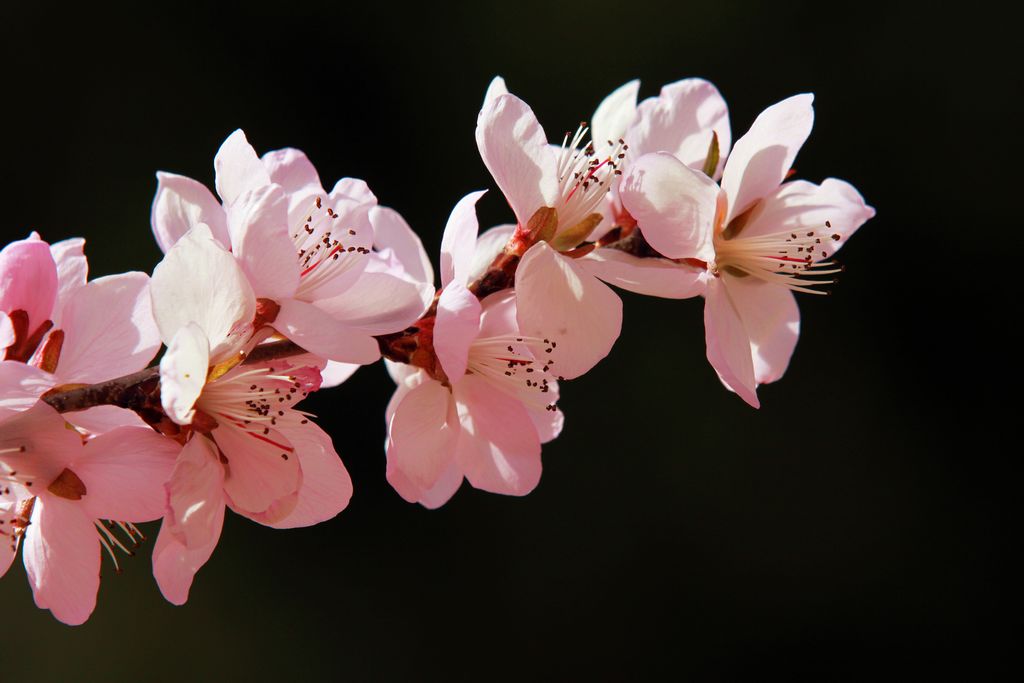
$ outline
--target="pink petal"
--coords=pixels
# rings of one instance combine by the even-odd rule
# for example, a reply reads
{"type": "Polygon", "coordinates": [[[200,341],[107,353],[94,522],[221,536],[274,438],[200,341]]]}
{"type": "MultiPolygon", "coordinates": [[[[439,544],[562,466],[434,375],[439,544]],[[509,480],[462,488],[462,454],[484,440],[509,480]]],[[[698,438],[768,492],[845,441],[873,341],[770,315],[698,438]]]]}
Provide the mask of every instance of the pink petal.
{"type": "Polygon", "coordinates": [[[515,232],[516,225],[500,225],[487,230],[477,238],[472,261],[469,268],[468,281],[470,282],[482,275],[501,252],[515,232]]]}
{"type": "Polygon", "coordinates": [[[137,414],[130,410],[110,405],[104,405],[87,409],[83,411],[70,412],[64,414],[65,419],[76,426],[93,434],[102,434],[120,427],[150,427],[137,414]]]}
{"type": "Polygon", "coordinates": [[[516,301],[516,294],[514,290],[508,289],[490,294],[481,303],[482,312],[478,337],[482,338],[512,335],[519,335],[516,301]]]}
{"type": "Polygon", "coordinates": [[[63,383],[95,383],[141,370],[146,367],[159,350],[161,342],[159,332],[153,319],[148,276],[143,273],[132,272],[95,279],[75,291],[64,308],[62,326],[65,335],[56,372],[63,383]]]}
{"type": "Polygon", "coordinates": [[[274,325],[277,330],[308,351],[328,359],[346,363],[367,364],[375,362],[380,358],[380,351],[376,341],[369,332],[351,326],[334,318],[327,312],[311,304],[291,299],[285,299],[280,302],[281,307],[274,325]]]}
{"type": "Polygon", "coordinates": [[[50,250],[57,269],[58,285],[55,305],[51,317],[56,328],[61,328],[61,312],[63,307],[77,289],[85,285],[88,273],[88,264],[84,252],[85,239],[80,238],[73,238],[50,245],[50,250]]]}
{"type": "Polygon", "coordinates": [[[705,163],[713,133],[717,133],[720,155],[719,170],[730,152],[731,132],[726,103],[715,86],[709,82],[698,78],[689,78],[663,86],[658,97],[645,100],[638,106],[635,124],[625,133],[626,141],[635,155],[657,152],[669,152],[693,170],[701,170],[705,163]]]}
{"type": "Polygon", "coordinates": [[[162,172],[157,172],[158,185],[151,211],[151,225],[158,244],[165,254],[190,230],[201,223],[208,225],[214,238],[224,249],[230,246],[225,213],[220,203],[204,184],[184,176],[162,172]]]}
{"type": "Polygon", "coordinates": [[[328,361],[326,367],[321,371],[322,375],[322,379],[321,388],[332,388],[338,386],[343,383],[355,373],[362,366],[359,364],[345,363],[341,363],[333,361],[328,361]]]}
{"type": "Polygon", "coordinates": [[[504,79],[499,76],[495,76],[489,84],[484,97],[483,104],[485,105],[500,96],[509,93],[504,79]]]}
{"type": "MultiPolygon", "coordinates": [[[[621,86],[608,95],[600,104],[596,110],[591,120],[591,137],[597,147],[611,141],[616,141],[623,137],[636,116],[637,108],[637,97],[641,81],[634,79],[621,86]]],[[[631,148],[635,145],[631,138],[626,141],[631,148]]]]}
{"type": "Polygon", "coordinates": [[[289,234],[287,200],[281,186],[269,184],[241,194],[227,210],[227,217],[233,253],[252,286],[256,296],[277,299],[293,296],[298,286],[300,270],[294,241],[289,234]]]}
{"type": "Polygon", "coordinates": [[[200,224],[191,230],[170,250],[154,270],[150,286],[154,316],[164,344],[169,344],[179,330],[191,323],[196,323],[210,342],[211,356],[216,362],[233,354],[243,343],[256,309],[255,295],[245,275],[234,258],[214,240],[207,226],[200,224]]]}
{"type": "Polygon", "coordinates": [[[268,152],[260,159],[272,182],[281,186],[287,193],[304,192],[318,192],[322,186],[319,176],[314,166],[303,151],[291,148],[285,148],[268,152]]]}
{"type": "Polygon", "coordinates": [[[195,574],[210,558],[219,540],[223,525],[225,507],[222,502],[216,509],[212,540],[200,546],[186,546],[168,532],[166,522],[161,528],[154,547],[152,560],[153,572],[159,588],[165,599],[176,605],[183,605],[187,600],[195,574]]]}
{"type": "Polygon", "coordinates": [[[369,213],[369,219],[373,227],[374,235],[374,246],[379,250],[390,250],[401,265],[405,273],[418,282],[433,285],[434,279],[433,268],[420,239],[398,212],[388,207],[374,206],[369,213]]]}
{"type": "Polygon", "coordinates": [[[775,190],[787,175],[799,150],[809,135],[814,122],[813,95],[803,94],[791,97],[768,108],[759,115],[747,133],[739,139],[729,157],[722,177],[721,186],[728,199],[728,210],[726,223],[745,211],[755,202],[775,190]]]}
{"type": "Polygon", "coordinates": [[[188,547],[204,547],[216,542],[220,532],[220,520],[223,516],[224,504],[223,486],[225,474],[216,449],[212,442],[204,436],[194,436],[181,450],[174,465],[169,481],[165,484],[166,496],[166,511],[162,532],[168,532],[180,543],[188,547]]]}
{"type": "Polygon", "coordinates": [[[0,310],[8,314],[17,310],[24,310],[28,315],[30,333],[49,318],[53,309],[58,285],[57,269],[49,248],[45,242],[30,239],[9,243],[0,253],[0,310]]]}
{"type": "Polygon", "coordinates": [[[241,513],[262,513],[279,500],[297,492],[302,482],[302,473],[298,458],[294,455],[291,445],[281,433],[272,428],[267,435],[249,433],[241,429],[222,425],[213,431],[213,436],[227,461],[225,468],[224,491],[232,508],[241,513]]]}
{"type": "Polygon", "coordinates": [[[50,609],[57,620],[70,625],[80,625],[87,620],[95,608],[99,582],[101,552],[97,529],[79,504],[44,494],[36,499],[31,522],[25,537],[24,561],[36,605],[42,609],[50,609]]]}
{"type": "Polygon", "coordinates": [[[0,361],[0,385],[3,389],[0,393],[0,421],[12,414],[26,410],[34,405],[41,395],[53,387],[56,379],[53,375],[37,368],[17,361],[0,361]]]}
{"type": "Polygon", "coordinates": [[[540,442],[531,420],[522,403],[497,390],[479,376],[469,375],[454,388],[462,429],[458,444],[457,459],[466,477],[475,488],[508,495],[525,495],[535,488],[541,475],[540,442]]]}
{"type": "Polygon", "coordinates": [[[161,404],[168,417],[178,424],[185,425],[190,424],[195,413],[194,406],[205,386],[210,361],[209,348],[205,335],[196,323],[190,323],[185,327],[181,328],[169,345],[160,363],[161,404]]]}
{"type": "Polygon", "coordinates": [[[708,283],[704,315],[706,338],[707,358],[725,386],[736,393],[753,407],[759,408],[759,401],[756,395],[756,382],[751,352],[751,342],[737,308],[731,299],[727,287],[716,277],[708,283]]]}
{"type": "Polygon", "coordinates": [[[330,202],[343,205],[341,209],[336,206],[335,211],[340,214],[342,209],[350,211],[357,207],[368,213],[371,208],[377,205],[377,199],[364,180],[353,178],[341,178],[335,185],[329,194],[330,202]]]}
{"type": "Polygon", "coordinates": [[[246,138],[244,133],[240,129],[233,132],[224,142],[218,151],[214,160],[216,189],[225,206],[229,205],[246,192],[271,183],[270,176],[246,138]]]}
{"type": "Polygon", "coordinates": [[[557,341],[556,363],[552,371],[560,376],[571,379],[585,373],[608,354],[621,329],[622,307],[620,298],[606,286],[577,265],[574,261],[555,252],[545,243],[541,242],[530,248],[523,257],[516,274],[516,286],[519,328],[523,334],[557,341]]]}
{"type": "Polygon", "coordinates": [[[476,191],[466,195],[457,203],[450,215],[443,234],[441,246],[441,283],[444,288],[456,278],[463,284],[468,284],[477,239],[478,227],[475,205],[487,191],[476,191]]]}
{"type": "Polygon", "coordinates": [[[457,491],[463,480],[463,474],[453,459],[437,478],[434,484],[427,488],[419,487],[399,469],[389,461],[386,471],[387,480],[403,499],[411,503],[418,503],[429,509],[437,509],[446,503],[457,491]]]}
{"type": "Polygon", "coordinates": [[[752,212],[741,234],[745,238],[779,232],[801,232],[811,230],[818,231],[822,236],[821,249],[814,254],[816,261],[832,256],[863,223],[875,215],[875,210],[866,204],[863,198],[855,188],[845,181],[829,178],[819,185],[804,181],[793,181],[785,183],[766,197],[752,212]],[[832,235],[839,235],[840,240],[833,240],[832,235]]]}
{"type": "Polygon", "coordinates": [[[38,402],[29,409],[7,414],[0,423],[0,457],[4,465],[4,473],[15,471],[17,475],[9,475],[16,481],[26,482],[25,494],[44,494],[47,486],[77,457],[82,453],[82,443],[78,434],[67,428],[64,419],[48,404],[38,402]]]}
{"type": "Polygon", "coordinates": [[[676,299],[689,298],[702,293],[704,287],[703,278],[705,269],[683,263],[675,263],[666,259],[654,258],[640,258],[616,249],[600,248],[577,261],[578,267],[609,284],[640,294],[676,299]]]}
{"type": "Polygon", "coordinates": [[[691,169],[669,153],[646,154],[635,161],[623,178],[620,188],[620,195],[624,206],[636,220],[649,244],[667,258],[695,258],[708,262],[714,260],[713,233],[719,188],[713,181],[702,173],[691,169]]]}
{"type": "Polygon", "coordinates": [[[16,338],[16,334],[13,325],[5,312],[0,311],[0,351],[5,350],[15,342],[16,338]]]}
{"type": "Polygon", "coordinates": [[[87,492],[80,503],[91,518],[133,522],[143,522],[159,519],[164,513],[167,504],[164,484],[170,480],[176,459],[182,448],[178,443],[148,428],[134,427],[121,427],[86,442],[82,454],[70,467],[86,486],[87,492]]]}
{"type": "Polygon", "coordinates": [[[800,315],[794,295],[788,289],[770,284],[752,277],[738,278],[725,273],[721,279],[737,311],[750,341],[755,380],[759,384],[773,382],[781,378],[787,367],[796,345],[800,330],[800,315]]]}
{"type": "Polygon", "coordinates": [[[353,491],[351,479],[336,451],[329,435],[311,422],[300,428],[288,429],[285,434],[294,447],[302,470],[302,484],[298,491],[298,498],[291,512],[281,520],[269,524],[276,528],[293,528],[314,525],[334,517],[347,507],[353,491]]]}
{"type": "Polygon", "coordinates": [[[476,138],[482,159],[512,208],[519,224],[525,226],[535,211],[543,206],[554,207],[558,196],[558,183],[555,157],[544,132],[531,109],[524,102],[513,95],[505,94],[485,103],[478,119],[476,138]]]}
{"type": "Polygon", "coordinates": [[[426,491],[435,487],[445,470],[453,463],[458,421],[448,424],[452,406],[451,391],[432,379],[412,388],[397,406],[389,425],[388,470],[398,470],[417,491],[426,491]]]}
{"type": "Polygon", "coordinates": [[[0,579],[4,576],[12,564],[17,552],[20,537],[14,533],[15,521],[19,519],[16,509],[16,503],[6,503],[0,502],[0,579]]]}
{"type": "Polygon", "coordinates": [[[459,280],[454,280],[444,288],[438,301],[437,314],[433,337],[434,349],[445,373],[453,383],[461,380],[465,376],[470,346],[476,338],[480,329],[481,303],[459,280]]]}
{"type": "Polygon", "coordinates": [[[317,307],[336,320],[370,334],[384,334],[402,330],[420,317],[433,300],[434,290],[432,285],[410,281],[386,272],[372,272],[368,270],[348,289],[339,296],[317,302],[317,307]]]}

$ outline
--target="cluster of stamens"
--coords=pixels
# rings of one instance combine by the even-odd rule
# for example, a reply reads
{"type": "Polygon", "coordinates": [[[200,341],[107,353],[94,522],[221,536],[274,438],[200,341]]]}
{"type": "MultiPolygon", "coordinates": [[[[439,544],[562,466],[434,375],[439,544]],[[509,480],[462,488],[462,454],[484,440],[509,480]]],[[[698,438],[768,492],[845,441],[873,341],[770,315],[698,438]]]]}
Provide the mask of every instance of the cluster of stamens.
{"type": "Polygon", "coordinates": [[[842,272],[843,268],[834,261],[816,259],[828,259],[829,252],[824,245],[831,241],[839,241],[842,236],[832,231],[831,222],[825,221],[824,230],[787,231],[752,237],[737,236],[731,239],[715,237],[716,261],[711,271],[717,275],[722,271],[733,270],[794,291],[812,294],[828,294],[828,290],[814,289],[836,283],[834,278],[816,279],[842,272]]]}
{"type": "Polygon", "coordinates": [[[292,233],[297,252],[298,261],[301,268],[299,294],[311,291],[328,280],[346,271],[354,265],[357,257],[367,254],[371,251],[367,247],[346,245],[337,235],[344,235],[343,239],[348,239],[357,235],[357,231],[352,228],[339,228],[334,224],[341,216],[330,207],[325,205],[318,195],[303,220],[303,224],[292,233]]]}
{"type": "Polygon", "coordinates": [[[574,135],[568,132],[564,136],[558,160],[558,175],[562,205],[557,208],[559,212],[559,225],[567,227],[574,226],[591,214],[596,212],[609,189],[613,178],[622,173],[619,167],[629,148],[621,138],[617,142],[607,141],[607,154],[598,154],[592,141],[584,142],[589,131],[586,123],[582,121],[574,135]]]}
{"type": "Polygon", "coordinates": [[[100,542],[113,563],[115,572],[119,575],[122,570],[115,550],[119,550],[129,557],[134,557],[135,551],[147,538],[133,523],[108,520],[96,520],[94,523],[98,531],[100,542]],[[124,542],[116,535],[117,530],[127,537],[124,542]]]}
{"type": "Polygon", "coordinates": [[[551,356],[558,345],[555,341],[533,337],[503,335],[493,337],[479,338],[470,346],[467,370],[486,378],[498,389],[536,407],[551,411],[557,410],[556,402],[550,401],[548,395],[552,390],[555,377],[551,369],[555,362],[551,356]]]}

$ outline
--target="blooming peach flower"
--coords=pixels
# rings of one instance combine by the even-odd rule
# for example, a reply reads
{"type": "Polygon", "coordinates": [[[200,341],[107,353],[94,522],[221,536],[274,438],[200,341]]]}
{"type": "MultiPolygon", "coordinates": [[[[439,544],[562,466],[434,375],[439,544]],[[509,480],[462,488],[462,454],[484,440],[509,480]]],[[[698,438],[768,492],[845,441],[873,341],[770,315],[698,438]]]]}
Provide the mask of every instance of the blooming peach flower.
{"type": "Polygon", "coordinates": [[[131,548],[143,537],[134,524],[159,518],[163,509],[162,487],[170,474],[179,445],[147,428],[121,427],[84,442],[51,407],[41,402],[26,410],[0,415],[0,555],[0,577],[7,571],[23,539],[23,559],[37,606],[50,610],[58,620],[71,625],[82,624],[94,610],[100,577],[101,548],[106,550],[119,572],[118,550],[131,555],[131,548]]]}
{"type": "Polygon", "coordinates": [[[442,288],[431,337],[436,359],[429,370],[387,362],[398,387],[388,407],[387,479],[405,499],[434,509],[450,499],[465,477],[474,487],[497,493],[523,495],[535,488],[541,473],[540,445],[554,438],[562,427],[562,415],[555,405],[559,390],[550,368],[551,342],[521,334],[516,321],[515,295],[510,291],[497,292],[480,301],[467,287],[506,241],[508,232],[478,240],[474,205],[483,193],[477,192],[464,197],[452,212],[442,240],[441,273],[442,288]]]}
{"type": "Polygon", "coordinates": [[[227,138],[215,157],[216,188],[223,205],[201,184],[183,176],[160,173],[152,211],[152,227],[162,249],[167,252],[188,230],[201,223],[206,224],[215,240],[230,251],[249,280],[255,296],[274,303],[268,320],[276,330],[307,350],[330,360],[359,365],[375,362],[381,356],[374,335],[399,331],[419,316],[431,301],[433,290],[369,264],[373,261],[374,229],[369,217],[377,199],[362,180],[342,178],[329,193],[323,190],[315,168],[301,151],[290,149],[275,150],[259,159],[240,129],[227,138]]]}
{"type": "Polygon", "coordinates": [[[799,313],[792,292],[819,294],[839,269],[830,259],[842,242],[875,213],[849,183],[831,178],[818,185],[804,181],[785,182],[794,159],[810,132],[813,122],[812,95],[797,95],[766,109],[734,147],[723,172],[721,186],[668,153],[648,154],[636,160],[622,181],[622,201],[652,247],[669,259],[687,260],[703,270],[707,356],[723,383],[754,407],[759,407],[756,385],[777,380],[785,371],[799,335],[799,313]]]}
{"type": "MultiPolygon", "coordinates": [[[[149,278],[144,273],[133,272],[87,280],[88,267],[83,250],[84,239],[72,239],[48,245],[34,233],[28,239],[11,243],[0,254],[0,342],[7,360],[28,363],[45,371],[49,375],[48,387],[40,385],[41,393],[54,386],[99,382],[142,370],[158,351],[160,342],[150,307],[149,278]]],[[[142,425],[133,413],[111,406],[103,406],[68,415],[68,419],[94,433],[125,424],[142,425]]]]}
{"type": "Polygon", "coordinates": [[[192,431],[167,484],[166,518],[154,551],[154,573],[165,598],[176,604],[185,603],[194,574],[207,561],[219,538],[225,506],[260,523],[281,528],[314,524],[337,515],[346,505],[351,495],[351,482],[328,437],[292,406],[320,385],[321,360],[308,355],[286,361],[238,365],[242,353],[253,346],[257,305],[255,294],[238,261],[216,240],[207,225],[199,224],[177,241],[153,273],[153,309],[159,330],[168,348],[160,363],[161,401],[169,419],[192,431]]]}

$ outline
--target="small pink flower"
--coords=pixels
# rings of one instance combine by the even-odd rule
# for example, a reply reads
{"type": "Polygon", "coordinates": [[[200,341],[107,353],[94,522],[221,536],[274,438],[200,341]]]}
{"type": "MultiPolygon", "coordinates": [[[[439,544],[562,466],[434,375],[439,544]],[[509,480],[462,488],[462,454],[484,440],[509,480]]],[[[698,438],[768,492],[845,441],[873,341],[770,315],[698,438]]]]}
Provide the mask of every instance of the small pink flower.
{"type": "Polygon", "coordinates": [[[118,552],[130,553],[143,537],[133,523],[151,521],[163,513],[162,485],[169,477],[179,446],[147,428],[121,427],[84,442],[49,405],[39,402],[29,409],[0,416],[0,576],[7,571],[23,538],[23,559],[37,606],[50,610],[58,620],[71,625],[82,624],[94,610],[99,583],[101,548],[106,550],[119,572],[118,552]]]}
{"type": "Polygon", "coordinates": [[[374,228],[369,216],[378,201],[363,181],[349,178],[340,180],[329,193],[324,190],[313,166],[302,152],[292,149],[275,150],[259,159],[240,129],[226,139],[215,157],[216,187],[223,205],[200,183],[185,177],[160,172],[152,212],[153,231],[165,253],[195,225],[206,224],[213,238],[232,253],[251,284],[255,297],[272,301],[278,308],[271,322],[276,330],[309,351],[333,361],[357,365],[375,362],[381,357],[374,335],[399,331],[418,317],[430,303],[433,291],[380,268],[374,248],[374,228]]]}
{"type": "Polygon", "coordinates": [[[754,407],[759,407],[756,385],[777,380],[785,371],[799,335],[799,313],[792,292],[823,294],[820,286],[830,284],[839,267],[829,260],[844,240],[875,213],[849,183],[830,178],[818,185],[804,181],[785,182],[797,152],[808,137],[813,123],[812,95],[797,95],[766,109],[734,147],[723,172],[721,186],[668,153],[648,154],[635,161],[622,182],[621,199],[652,247],[667,258],[682,261],[688,277],[695,266],[703,272],[707,356],[723,383],[754,407]]]}
{"type": "Polygon", "coordinates": [[[462,199],[453,211],[442,239],[441,274],[442,287],[431,335],[437,363],[430,371],[387,362],[398,387],[388,407],[387,478],[404,499],[432,508],[442,505],[455,493],[465,476],[475,488],[511,495],[523,495],[535,488],[541,473],[540,445],[556,437],[562,426],[562,414],[555,406],[559,391],[549,361],[553,348],[548,340],[521,334],[516,321],[515,295],[510,291],[498,292],[480,302],[467,287],[503,246],[510,231],[504,230],[478,238],[474,205],[483,193],[477,191],[462,199]]]}
{"type": "Polygon", "coordinates": [[[309,355],[273,363],[239,365],[243,352],[255,345],[257,301],[252,288],[238,261],[216,240],[207,225],[199,224],[178,240],[154,271],[152,289],[155,318],[168,348],[160,363],[161,401],[169,418],[191,432],[168,483],[165,520],[154,553],[154,573],[165,598],[176,604],[185,603],[195,572],[207,561],[219,538],[225,505],[259,523],[281,528],[314,524],[337,515],[346,506],[351,495],[351,482],[328,437],[292,406],[320,385],[321,360],[309,355]]]}

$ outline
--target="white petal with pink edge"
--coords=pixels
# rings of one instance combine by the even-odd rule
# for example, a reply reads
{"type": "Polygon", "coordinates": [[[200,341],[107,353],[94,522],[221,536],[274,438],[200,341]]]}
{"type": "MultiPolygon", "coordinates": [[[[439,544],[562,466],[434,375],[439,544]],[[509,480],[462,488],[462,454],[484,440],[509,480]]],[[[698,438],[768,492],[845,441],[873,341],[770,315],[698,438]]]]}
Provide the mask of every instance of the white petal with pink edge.
{"type": "MultiPolygon", "coordinates": [[[[591,129],[592,139],[600,143],[617,140],[623,137],[633,121],[637,112],[637,97],[641,81],[634,79],[617,88],[604,99],[595,111],[591,121],[591,129]]],[[[632,147],[633,143],[631,139],[626,141],[632,147]]]]}
{"type": "Polygon", "coordinates": [[[478,223],[475,205],[487,191],[476,191],[466,195],[456,204],[449,217],[442,238],[441,247],[440,274],[442,288],[454,280],[467,285],[469,276],[470,278],[478,231],[478,223]]]}
{"type": "Polygon", "coordinates": [[[786,99],[764,110],[756,119],[747,133],[738,140],[726,163],[721,182],[721,186],[728,199],[728,208],[726,223],[745,211],[755,202],[776,189],[790,171],[795,157],[809,135],[814,122],[813,94],[801,94],[786,99]]]}
{"type": "Polygon", "coordinates": [[[239,129],[233,132],[222,144],[214,159],[216,189],[225,206],[229,205],[246,192],[271,183],[269,174],[247,140],[243,131],[239,129]]]}
{"type": "Polygon", "coordinates": [[[185,425],[190,424],[195,413],[194,406],[205,385],[210,362],[209,345],[202,329],[194,323],[190,323],[179,330],[171,341],[159,365],[161,392],[161,404],[170,419],[178,424],[185,425]]]}
{"type": "Polygon", "coordinates": [[[571,259],[558,254],[545,243],[538,243],[529,249],[523,257],[516,274],[517,317],[520,331],[526,335],[554,340],[557,344],[553,374],[569,379],[579,376],[589,370],[608,354],[622,329],[622,302],[611,289],[581,268],[571,259]]]}
{"type": "Polygon", "coordinates": [[[164,172],[157,172],[158,185],[151,211],[151,226],[158,245],[165,254],[190,230],[201,223],[209,226],[214,239],[225,248],[229,248],[230,244],[225,213],[221,204],[205,185],[188,177],[164,172]]]}
{"type": "Polygon", "coordinates": [[[624,206],[636,220],[648,243],[661,254],[669,258],[695,258],[708,262],[714,259],[713,234],[719,188],[713,181],[701,172],[692,170],[672,155],[665,153],[646,154],[634,162],[622,180],[620,195],[624,206]]]}
{"type": "Polygon", "coordinates": [[[513,210],[520,225],[525,226],[535,211],[543,206],[555,207],[559,192],[555,152],[548,144],[546,136],[535,115],[528,105],[514,95],[504,94],[486,103],[479,117],[476,132],[477,143],[482,159],[513,210]]]}

